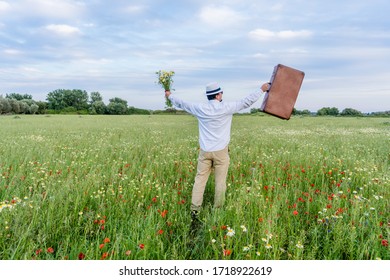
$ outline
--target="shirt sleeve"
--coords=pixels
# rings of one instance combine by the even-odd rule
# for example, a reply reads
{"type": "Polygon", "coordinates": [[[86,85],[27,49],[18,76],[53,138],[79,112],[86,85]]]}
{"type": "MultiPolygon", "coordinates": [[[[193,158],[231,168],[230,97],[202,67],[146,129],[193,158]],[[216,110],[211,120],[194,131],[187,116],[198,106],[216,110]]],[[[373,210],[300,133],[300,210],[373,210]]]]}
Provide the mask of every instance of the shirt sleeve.
{"type": "Polygon", "coordinates": [[[171,94],[169,97],[169,99],[172,103],[174,106],[186,111],[187,112],[193,115],[196,115],[196,106],[193,104],[182,100],[176,97],[171,94]]]}
{"type": "Polygon", "coordinates": [[[229,109],[232,114],[236,113],[244,109],[248,108],[253,104],[260,98],[261,94],[261,92],[259,91],[257,91],[238,101],[230,103],[229,109]]]}

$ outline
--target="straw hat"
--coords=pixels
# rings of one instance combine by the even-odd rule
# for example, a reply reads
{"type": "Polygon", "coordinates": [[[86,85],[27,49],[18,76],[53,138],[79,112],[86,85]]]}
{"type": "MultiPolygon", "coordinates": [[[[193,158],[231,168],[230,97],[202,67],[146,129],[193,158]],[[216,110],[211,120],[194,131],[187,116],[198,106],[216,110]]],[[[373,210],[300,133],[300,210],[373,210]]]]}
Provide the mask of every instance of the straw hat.
{"type": "Polygon", "coordinates": [[[212,95],[217,94],[221,92],[222,92],[222,90],[220,86],[215,82],[213,82],[206,85],[206,95],[212,95]]]}

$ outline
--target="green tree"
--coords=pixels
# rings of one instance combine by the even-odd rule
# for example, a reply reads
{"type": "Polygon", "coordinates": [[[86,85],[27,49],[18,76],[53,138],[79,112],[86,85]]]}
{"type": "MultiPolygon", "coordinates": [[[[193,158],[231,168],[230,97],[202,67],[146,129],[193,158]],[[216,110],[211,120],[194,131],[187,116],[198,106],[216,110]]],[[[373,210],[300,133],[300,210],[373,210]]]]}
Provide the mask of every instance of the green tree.
{"type": "Polygon", "coordinates": [[[48,102],[48,108],[56,110],[62,110],[66,108],[69,112],[69,108],[75,108],[72,110],[82,110],[88,108],[88,94],[85,90],[73,89],[75,90],[58,89],[53,91],[48,94],[46,99],[48,102]]]}
{"type": "Polygon", "coordinates": [[[88,107],[88,93],[84,90],[75,89],[73,90],[65,90],[64,93],[64,101],[66,105],[66,107],[72,107],[76,109],[77,110],[87,109],[88,107]]]}
{"type": "Polygon", "coordinates": [[[37,101],[36,104],[38,106],[38,110],[37,113],[40,114],[45,114],[47,109],[48,109],[48,103],[43,101],[37,101]]]}
{"type": "Polygon", "coordinates": [[[109,104],[107,106],[107,110],[109,114],[116,115],[125,115],[127,112],[127,101],[117,97],[114,98],[109,100],[109,104]]]}
{"type": "Polygon", "coordinates": [[[38,113],[39,107],[38,105],[34,103],[34,105],[33,103],[30,107],[30,112],[31,114],[35,114],[38,113]]]}
{"type": "Polygon", "coordinates": [[[359,111],[355,109],[351,108],[345,108],[341,113],[342,116],[363,116],[362,112],[359,111]]]}
{"type": "Polygon", "coordinates": [[[12,112],[12,108],[9,102],[10,99],[6,98],[3,98],[1,95],[0,97],[0,114],[7,114],[12,112]]]}
{"type": "Polygon", "coordinates": [[[390,109],[389,111],[385,111],[373,112],[369,115],[371,116],[378,117],[390,117],[390,109]]]}
{"type": "Polygon", "coordinates": [[[30,112],[30,107],[26,102],[20,101],[19,100],[20,108],[20,113],[25,114],[29,114],[30,112]]]}
{"type": "Polygon", "coordinates": [[[106,112],[106,105],[104,104],[102,95],[98,92],[91,92],[90,95],[90,105],[91,103],[89,110],[90,114],[105,114],[106,112]]]}
{"type": "Polygon", "coordinates": [[[262,111],[261,110],[260,108],[251,108],[250,111],[251,114],[254,114],[262,111]]]}
{"type": "Polygon", "coordinates": [[[67,90],[62,89],[58,89],[48,93],[46,100],[48,101],[48,109],[59,110],[61,110],[66,107],[66,104],[64,100],[65,91],[67,90]]]}
{"type": "Polygon", "coordinates": [[[311,112],[310,111],[306,109],[301,111],[302,110],[298,110],[295,108],[293,108],[293,110],[292,114],[295,115],[311,115],[311,112]]]}
{"type": "Polygon", "coordinates": [[[335,116],[339,115],[339,112],[338,108],[334,107],[330,108],[331,107],[324,107],[322,108],[317,111],[317,115],[322,116],[326,115],[335,116]]]}
{"type": "Polygon", "coordinates": [[[91,104],[90,111],[91,114],[105,114],[106,112],[106,106],[103,101],[95,101],[95,102],[91,104]]]}
{"type": "Polygon", "coordinates": [[[102,95],[98,92],[91,92],[90,95],[91,104],[92,104],[99,101],[103,101],[103,99],[102,95]]]}
{"type": "Polygon", "coordinates": [[[6,98],[19,100],[20,101],[24,99],[28,99],[32,100],[32,96],[28,94],[11,93],[10,94],[6,94],[6,98]]]}
{"type": "Polygon", "coordinates": [[[11,113],[13,113],[17,114],[21,113],[21,105],[19,101],[15,99],[9,99],[9,101],[8,101],[11,107],[11,113]]]}
{"type": "Polygon", "coordinates": [[[150,111],[146,109],[134,108],[136,107],[131,106],[129,107],[128,108],[127,114],[131,115],[135,114],[140,115],[149,115],[150,113],[150,111]]]}

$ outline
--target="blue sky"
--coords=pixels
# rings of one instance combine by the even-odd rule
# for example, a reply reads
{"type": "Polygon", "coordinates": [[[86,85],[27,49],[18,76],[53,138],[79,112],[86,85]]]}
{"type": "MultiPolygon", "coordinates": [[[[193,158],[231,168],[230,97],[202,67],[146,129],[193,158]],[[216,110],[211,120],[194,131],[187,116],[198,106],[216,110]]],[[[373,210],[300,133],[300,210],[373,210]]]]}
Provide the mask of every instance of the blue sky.
{"type": "MultiPolygon", "coordinates": [[[[176,72],[174,79],[175,94],[188,101],[205,102],[205,84],[214,81],[219,82],[224,90],[224,99],[229,101],[243,98],[269,80],[274,66],[279,63],[303,70],[306,75],[295,108],[315,111],[323,107],[336,107],[341,110],[350,107],[366,112],[390,110],[390,22],[388,14],[390,10],[390,0],[345,0],[341,1],[293,0],[285,1],[239,0],[214,1],[198,0],[181,1],[139,0],[132,1],[118,0],[107,1],[97,0],[0,0],[0,94],[16,92],[31,94],[35,100],[45,100],[47,93],[56,89],[82,89],[90,92],[99,90],[107,104],[109,98],[118,97],[127,100],[129,106],[151,109],[164,109],[163,91],[157,86],[155,72],[159,70],[172,70],[176,72]]],[[[253,106],[260,107],[262,99],[253,106]]]]}

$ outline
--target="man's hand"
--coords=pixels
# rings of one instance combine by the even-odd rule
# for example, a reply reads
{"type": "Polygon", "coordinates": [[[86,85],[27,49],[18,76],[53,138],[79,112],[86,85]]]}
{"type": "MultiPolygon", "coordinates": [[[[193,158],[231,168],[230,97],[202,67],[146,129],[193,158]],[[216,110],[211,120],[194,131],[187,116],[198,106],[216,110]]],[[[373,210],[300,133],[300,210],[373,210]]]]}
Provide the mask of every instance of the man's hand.
{"type": "Polygon", "coordinates": [[[261,90],[264,92],[268,91],[270,88],[270,83],[265,83],[261,86],[261,90]]]}
{"type": "Polygon", "coordinates": [[[168,90],[166,90],[165,92],[165,96],[167,99],[170,95],[172,93],[168,90]]]}

